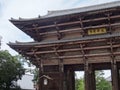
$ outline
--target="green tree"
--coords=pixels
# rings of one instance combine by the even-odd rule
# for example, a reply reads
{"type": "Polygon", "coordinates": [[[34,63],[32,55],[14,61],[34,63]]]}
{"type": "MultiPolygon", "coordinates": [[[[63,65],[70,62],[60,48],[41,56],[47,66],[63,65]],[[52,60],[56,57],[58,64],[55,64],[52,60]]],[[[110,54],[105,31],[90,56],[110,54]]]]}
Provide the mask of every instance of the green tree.
{"type": "Polygon", "coordinates": [[[75,84],[75,90],[84,90],[84,79],[82,78],[78,79],[76,79],[75,84]]]}
{"type": "Polygon", "coordinates": [[[111,83],[105,79],[103,75],[104,75],[104,73],[101,69],[101,71],[97,71],[95,72],[96,74],[96,90],[112,90],[111,85],[111,83]]]}
{"type": "Polygon", "coordinates": [[[38,68],[35,68],[33,72],[32,72],[34,75],[33,81],[36,85],[38,82],[39,72],[38,68]]]}
{"type": "MultiPolygon", "coordinates": [[[[105,79],[103,75],[104,75],[104,73],[101,69],[101,71],[97,71],[95,72],[96,76],[95,79],[96,77],[96,90],[112,90],[111,85],[111,83],[105,79]]],[[[75,90],[84,90],[84,79],[82,78],[78,79],[76,79],[75,84],[75,90]]]]}
{"type": "Polygon", "coordinates": [[[11,86],[12,87],[14,88],[15,86],[13,82],[19,80],[17,79],[21,79],[21,78],[24,73],[24,69],[21,64],[17,57],[16,56],[12,56],[9,52],[5,50],[6,51],[0,51],[0,90],[10,90],[11,86]]]}

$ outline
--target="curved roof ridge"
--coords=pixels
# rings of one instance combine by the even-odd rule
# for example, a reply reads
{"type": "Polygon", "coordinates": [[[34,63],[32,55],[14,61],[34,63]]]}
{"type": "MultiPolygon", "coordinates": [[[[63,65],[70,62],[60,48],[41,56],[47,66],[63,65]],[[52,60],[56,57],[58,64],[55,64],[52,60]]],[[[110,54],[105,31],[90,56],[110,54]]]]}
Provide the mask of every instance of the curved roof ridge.
{"type": "MultiPolygon", "coordinates": [[[[108,8],[120,6],[120,1],[113,1],[115,2],[111,2],[100,4],[89,6],[82,7],[69,9],[59,10],[52,11],[52,13],[57,14],[55,15],[50,15],[52,16],[46,15],[44,15],[50,17],[54,16],[58,16],[63,14],[63,15],[76,13],[87,12],[87,11],[98,10],[108,8]]],[[[44,17],[44,16],[43,15],[43,17],[44,17]]]]}
{"type": "Polygon", "coordinates": [[[119,0],[117,1],[111,2],[100,4],[89,6],[82,7],[69,9],[59,10],[48,11],[48,13],[46,15],[42,16],[38,16],[37,18],[33,18],[29,19],[19,18],[19,20],[15,19],[12,18],[10,21],[24,21],[31,20],[42,19],[55,17],[60,16],[72,14],[75,14],[84,12],[93,11],[97,10],[110,8],[115,7],[120,7],[120,1],[119,0]]]}

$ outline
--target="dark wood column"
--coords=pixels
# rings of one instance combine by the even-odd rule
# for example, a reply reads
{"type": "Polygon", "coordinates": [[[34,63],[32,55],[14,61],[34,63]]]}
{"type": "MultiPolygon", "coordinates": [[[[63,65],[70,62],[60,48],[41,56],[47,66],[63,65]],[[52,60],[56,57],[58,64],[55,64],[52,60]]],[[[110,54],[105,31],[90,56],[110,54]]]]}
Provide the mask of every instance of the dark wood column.
{"type": "Polygon", "coordinates": [[[111,65],[111,70],[112,82],[112,90],[119,90],[119,84],[118,86],[119,80],[119,75],[118,77],[119,73],[118,68],[116,62],[112,60],[111,65]]]}
{"type": "Polygon", "coordinates": [[[113,54],[116,50],[116,48],[113,48],[113,43],[114,39],[112,37],[110,40],[110,46],[111,60],[111,70],[112,84],[112,90],[119,90],[119,84],[118,86],[119,81],[118,77],[119,79],[118,72],[119,74],[118,70],[117,63],[115,59],[115,55],[113,54]]]}
{"type": "Polygon", "coordinates": [[[88,63],[87,61],[84,65],[85,77],[85,90],[96,90],[95,76],[95,73],[92,67],[92,64],[88,64],[88,63]]]}
{"type": "Polygon", "coordinates": [[[89,71],[90,69],[89,73],[90,77],[89,75],[90,79],[89,77],[90,81],[90,82],[91,86],[90,84],[91,90],[96,90],[96,84],[95,75],[95,71],[91,63],[89,66],[89,71]]]}
{"type": "Polygon", "coordinates": [[[71,87],[72,85],[72,90],[75,90],[75,74],[73,70],[71,72],[71,78],[72,84],[71,87]]]}
{"type": "Polygon", "coordinates": [[[66,72],[67,76],[66,74],[67,78],[67,90],[75,90],[75,75],[73,70],[71,69],[67,70],[67,74],[66,72]]]}
{"type": "Polygon", "coordinates": [[[42,59],[37,59],[37,60],[39,63],[39,90],[42,90],[43,89],[42,84],[43,86],[43,81],[41,77],[43,73],[43,68],[42,59]]]}
{"type": "Polygon", "coordinates": [[[64,69],[63,60],[61,59],[59,59],[59,67],[60,79],[60,85],[59,89],[62,90],[63,90],[64,86],[63,84],[64,80],[64,69]]]}
{"type": "Polygon", "coordinates": [[[120,90],[120,71],[119,66],[117,70],[118,70],[118,86],[119,90],[120,90]]]}

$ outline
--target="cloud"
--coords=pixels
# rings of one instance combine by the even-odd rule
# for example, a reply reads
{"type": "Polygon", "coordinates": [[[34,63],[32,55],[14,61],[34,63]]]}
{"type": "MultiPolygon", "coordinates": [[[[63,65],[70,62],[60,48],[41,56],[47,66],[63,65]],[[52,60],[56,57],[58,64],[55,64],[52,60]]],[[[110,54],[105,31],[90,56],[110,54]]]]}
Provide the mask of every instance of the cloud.
{"type": "Polygon", "coordinates": [[[93,5],[105,3],[110,2],[117,1],[119,0],[82,0],[84,1],[80,0],[74,4],[73,7],[81,7],[93,5]],[[81,3],[81,1],[82,1],[82,2],[81,3]]]}
{"type": "Polygon", "coordinates": [[[11,17],[16,18],[18,19],[19,17],[26,18],[33,18],[38,16],[39,15],[43,15],[47,14],[47,11],[50,10],[57,10],[73,8],[86,6],[91,5],[102,3],[113,1],[116,1],[114,0],[1,0],[0,3],[0,35],[3,37],[2,42],[2,49],[6,49],[10,51],[13,54],[17,54],[7,46],[6,43],[10,42],[8,41],[15,42],[16,40],[21,41],[31,41],[32,39],[28,36],[25,34],[20,30],[10,23],[9,20],[11,17]]]}

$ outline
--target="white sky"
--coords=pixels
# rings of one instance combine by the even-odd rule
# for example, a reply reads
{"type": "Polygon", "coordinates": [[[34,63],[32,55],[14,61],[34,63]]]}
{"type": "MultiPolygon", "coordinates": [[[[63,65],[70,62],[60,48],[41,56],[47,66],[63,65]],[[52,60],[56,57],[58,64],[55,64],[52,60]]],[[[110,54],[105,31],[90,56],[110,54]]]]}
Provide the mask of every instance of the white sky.
{"type": "Polygon", "coordinates": [[[5,50],[9,50],[10,53],[14,55],[17,54],[16,52],[9,48],[6,44],[6,43],[11,42],[15,42],[16,40],[19,41],[24,42],[31,41],[32,39],[17,28],[9,22],[9,19],[12,17],[18,19],[19,17],[26,18],[31,18],[38,17],[38,15],[43,15],[47,14],[47,11],[51,10],[55,10],[66,9],[80,7],[92,5],[103,3],[114,1],[118,1],[116,0],[0,0],[0,36],[2,36],[2,49],[5,50]]]}
{"type": "Polygon", "coordinates": [[[19,41],[23,41],[28,42],[26,41],[31,41],[32,39],[17,28],[9,22],[9,19],[12,17],[18,19],[19,17],[26,18],[33,18],[38,16],[39,15],[43,15],[47,14],[47,11],[52,10],[66,9],[80,7],[92,5],[97,4],[108,2],[115,1],[117,0],[0,0],[0,36],[4,37],[2,39],[2,49],[6,49],[10,51],[10,54],[11,52],[14,56],[16,53],[16,52],[9,48],[6,44],[6,43],[11,42],[15,42],[16,40],[19,41]]]}

